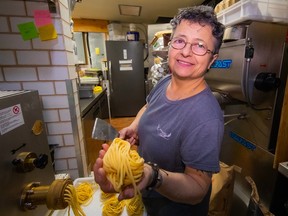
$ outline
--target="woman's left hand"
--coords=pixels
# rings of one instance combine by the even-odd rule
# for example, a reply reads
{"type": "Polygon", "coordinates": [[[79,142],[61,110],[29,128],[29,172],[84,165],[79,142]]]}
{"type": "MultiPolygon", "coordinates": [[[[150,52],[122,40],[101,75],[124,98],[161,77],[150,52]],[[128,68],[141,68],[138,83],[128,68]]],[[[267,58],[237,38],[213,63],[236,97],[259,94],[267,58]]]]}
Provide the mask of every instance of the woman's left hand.
{"type": "Polygon", "coordinates": [[[108,179],[106,175],[105,171],[103,167],[103,158],[107,151],[109,147],[109,145],[107,144],[103,144],[102,146],[102,150],[100,150],[99,155],[99,156],[96,161],[93,168],[94,174],[94,178],[96,183],[99,184],[100,187],[103,192],[108,193],[114,193],[116,192],[112,184],[108,179]]]}

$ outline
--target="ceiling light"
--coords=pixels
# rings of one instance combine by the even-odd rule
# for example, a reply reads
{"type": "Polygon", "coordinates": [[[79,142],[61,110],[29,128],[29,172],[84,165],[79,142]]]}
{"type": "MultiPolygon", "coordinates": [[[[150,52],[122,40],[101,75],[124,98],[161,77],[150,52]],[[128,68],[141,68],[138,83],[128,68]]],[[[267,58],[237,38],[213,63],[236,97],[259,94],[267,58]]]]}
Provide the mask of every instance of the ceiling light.
{"type": "Polygon", "coordinates": [[[125,5],[119,5],[119,7],[120,15],[135,16],[140,16],[141,10],[141,6],[125,5]]]}

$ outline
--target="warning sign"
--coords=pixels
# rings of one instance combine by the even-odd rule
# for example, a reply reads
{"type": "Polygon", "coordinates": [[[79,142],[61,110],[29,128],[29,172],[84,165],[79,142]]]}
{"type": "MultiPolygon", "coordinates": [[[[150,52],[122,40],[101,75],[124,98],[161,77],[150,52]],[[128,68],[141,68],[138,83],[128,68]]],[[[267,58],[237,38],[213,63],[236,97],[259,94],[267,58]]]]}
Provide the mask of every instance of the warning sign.
{"type": "Polygon", "coordinates": [[[24,124],[24,120],[20,104],[19,104],[3,109],[0,110],[0,134],[2,135],[24,124]]]}

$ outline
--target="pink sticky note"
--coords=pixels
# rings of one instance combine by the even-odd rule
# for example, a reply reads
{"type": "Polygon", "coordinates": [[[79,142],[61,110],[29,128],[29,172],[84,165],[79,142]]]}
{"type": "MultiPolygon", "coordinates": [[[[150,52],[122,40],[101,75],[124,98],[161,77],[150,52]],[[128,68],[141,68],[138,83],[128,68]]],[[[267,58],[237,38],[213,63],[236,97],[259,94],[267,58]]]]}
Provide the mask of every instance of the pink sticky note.
{"type": "Polygon", "coordinates": [[[35,25],[38,27],[50,24],[52,23],[50,12],[47,10],[36,10],[35,9],[34,14],[35,25]]]}

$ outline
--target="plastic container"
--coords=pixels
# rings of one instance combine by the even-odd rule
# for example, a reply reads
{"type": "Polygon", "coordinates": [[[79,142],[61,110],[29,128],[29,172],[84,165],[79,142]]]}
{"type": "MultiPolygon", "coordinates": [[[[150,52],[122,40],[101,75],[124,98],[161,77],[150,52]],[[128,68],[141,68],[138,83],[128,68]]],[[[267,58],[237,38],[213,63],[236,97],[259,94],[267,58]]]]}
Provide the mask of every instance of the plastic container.
{"type": "Polygon", "coordinates": [[[136,25],[132,23],[129,25],[129,30],[131,31],[128,31],[126,37],[128,42],[129,41],[139,41],[139,33],[140,32],[136,31],[136,25]]]}
{"type": "Polygon", "coordinates": [[[127,41],[139,41],[139,32],[134,31],[131,31],[127,32],[126,38],[127,36],[127,41]]]}
{"type": "Polygon", "coordinates": [[[271,22],[280,23],[288,23],[288,0],[242,0],[221,11],[217,15],[218,21],[227,26],[238,24],[242,22],[250,20],[259,21],[271,22]]]}

